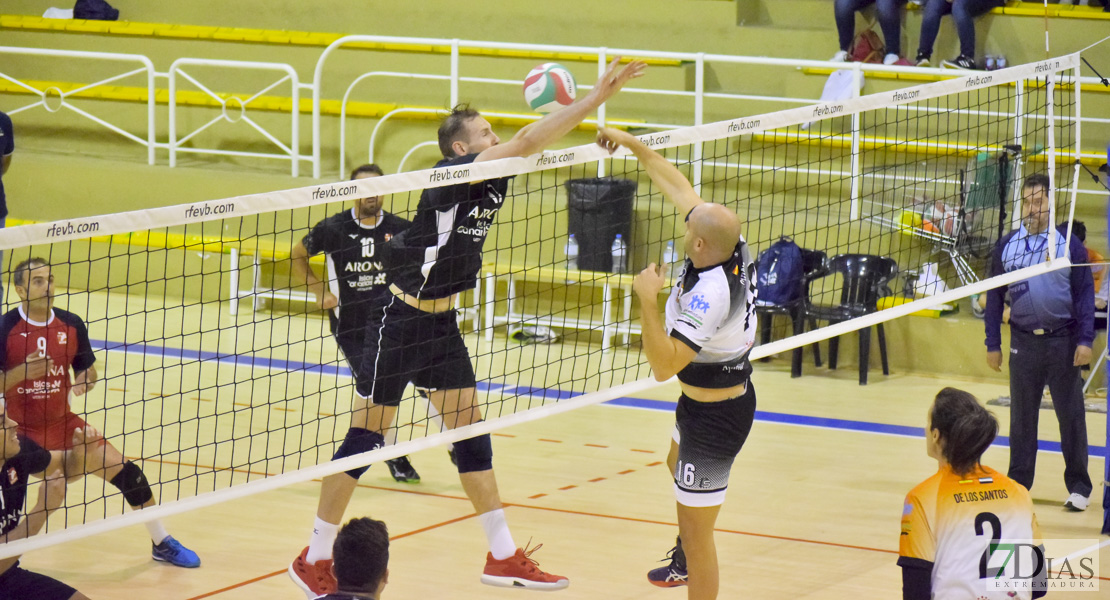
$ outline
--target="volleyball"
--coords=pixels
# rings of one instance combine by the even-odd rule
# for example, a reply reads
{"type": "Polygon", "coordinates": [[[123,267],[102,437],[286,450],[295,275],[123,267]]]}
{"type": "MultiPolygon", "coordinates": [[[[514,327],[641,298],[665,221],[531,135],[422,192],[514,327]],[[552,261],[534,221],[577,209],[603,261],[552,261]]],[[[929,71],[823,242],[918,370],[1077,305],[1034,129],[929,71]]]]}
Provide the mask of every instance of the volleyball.
{"type": "Polygon", "coordinates": [[[545,114],[555,111],[572,103],[576,95],[576,83],[572,74],[564,67],[556,63],[544,63],[531,70],[524,82],[524,92],[525,100],[534,111],[545,114]]]}

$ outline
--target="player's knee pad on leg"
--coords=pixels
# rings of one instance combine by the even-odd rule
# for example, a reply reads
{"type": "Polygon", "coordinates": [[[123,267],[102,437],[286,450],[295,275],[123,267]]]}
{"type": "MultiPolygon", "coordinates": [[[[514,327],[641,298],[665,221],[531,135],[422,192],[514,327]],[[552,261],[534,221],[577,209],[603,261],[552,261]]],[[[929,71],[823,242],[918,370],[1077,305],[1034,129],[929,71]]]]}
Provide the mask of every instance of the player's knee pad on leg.
{"type": "MultiPolygon", "coordinates": [[[[333,456],[334,461],[342,458],[359,454],[380,448],[384,446],[384,436],[378,432],[352,426],[348,431],[344,440],[333,456]]],[[[357,480],[365,473],[369,465],[345,471],[349,476],[357,480]]]]}
{"type": "Polygon", "coordinates": [[[123,465],[119,473],[108,482],[119,490],[131,507],[139,507],[153,499],[153,493],[142,469],[130,461],[126,461],[123,465]]]}
{"type": "Polygon", "coordinates": [[[482,471],[492,469],[492,448],[490,434],[485,434],[454,443],[454,449],[458,472],[462,473],[482,471]]]}

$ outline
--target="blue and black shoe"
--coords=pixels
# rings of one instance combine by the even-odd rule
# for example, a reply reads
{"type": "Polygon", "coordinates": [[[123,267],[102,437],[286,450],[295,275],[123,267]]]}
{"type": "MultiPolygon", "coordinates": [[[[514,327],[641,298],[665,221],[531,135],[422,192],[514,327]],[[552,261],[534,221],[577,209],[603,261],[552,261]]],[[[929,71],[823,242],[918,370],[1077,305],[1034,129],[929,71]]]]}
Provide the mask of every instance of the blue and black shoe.
{"type": "Polygon", "coordinates": [[[656,586],[665,588],[683,586],[687,585],[687,574],[686,561],[680,539],[676,537],[676,546],[669,551],[663,561],[671,561],[668,565],[651,570],[648,574],[648,581],[656,586]]]}
{"type": "Polygon", "coordinates": [[[160,544],[152,544],[152,558],[157,561],[166,562],[178,567],[189,568],[196,568],[200,566],[201,562],[197,554],[185,547],[172,536],[168,536],[160,544]]]}

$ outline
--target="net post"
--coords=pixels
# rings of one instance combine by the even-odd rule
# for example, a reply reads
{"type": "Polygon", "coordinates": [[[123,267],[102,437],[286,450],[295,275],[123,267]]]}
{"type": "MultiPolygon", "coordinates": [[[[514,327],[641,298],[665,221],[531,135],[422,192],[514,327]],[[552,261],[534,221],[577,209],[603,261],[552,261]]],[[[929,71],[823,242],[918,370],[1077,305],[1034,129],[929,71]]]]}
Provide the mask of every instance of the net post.
{"type": "MultiPolygon", "coordinates": [[[[1019,79],[1015,84],[1015,108],[1014,143],[1023,148],[1022,153],[1024,156],[1024,109],[1025,79],[1019,79]]],[[[1014,186],[1011,214],[1011,229],[1017,229],[1021,220],[1020,213],[1021,191],[1021,186],[1014,186]]],[[[1023,175],[1022,173],[1016,173],[1015,180],[1020,181],[1023,175]]],[[[1024,165],[1024,159],[1020,163],[1024,165]]]]}
{"type": "Polygon", "coordinates": [[[1072,116],[1074,129],[1073,176],[1071,185],[1070,204],[1068,218],[1067,240],[1070,242],[1074,225],[1074,218],[1079,184],[1081,151],[1081,97],[1081,68],[1077,65],[1074,70],[1073,78],[1074,110],[1072,116]]]}
{"type": "MultiPolygon", "coordinates": [[[[850,220],[856,220],[860,218],[859,186],[860,178],[860,127],[861,123],[860,112],[854,112],[851,118],[852,127],[851,148],[851,189],[850,220]]],[[[860,80],[862,76],[861,63],[853,63],[852,70],[853,77],[852,82],[852,99],[860,98],[860,80]]]]}
{"type": "Polygon", "coordinates": [[[1055,72],[1049,72],[1046,77],[1047,132],[1047,151],[1048,155],[1047,170],[1049,185],[1048,195],[1049,201],[1049,223],[1046,261],[1050,264],[1055,260],[1056,248],[1056,186],[1055,182],[1056,164],[1056,154],[1057,150],[1055,139],[1056,129],[1054,104],[1055,100],[1055,72]]]}
{"type": "MultiPolygon", "coordinates": [[[[695,93],[694,122],[695,126],[703,125],[704,109],[704,79],[705,53],[698,53],[695,63],[695,93]]],[[[700,196],[702,192],[702,173],[703,143],[695,143],[692,148],[692,183],[696,193],[700,196]]]]}

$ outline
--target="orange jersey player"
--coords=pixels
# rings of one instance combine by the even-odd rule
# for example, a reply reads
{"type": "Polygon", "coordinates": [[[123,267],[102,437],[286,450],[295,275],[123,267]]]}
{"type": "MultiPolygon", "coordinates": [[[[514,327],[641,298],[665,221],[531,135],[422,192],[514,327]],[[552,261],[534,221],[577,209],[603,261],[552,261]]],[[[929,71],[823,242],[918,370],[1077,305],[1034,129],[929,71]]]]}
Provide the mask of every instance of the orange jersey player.
{"type": "Polygon", "coordinates": [[[1011,548],[1032,550],[1042,543],[1030,496],[1026,488],[999,472],[980,464],[980,458],[997,434],[998,422],[970,393],[946,387],[939,392],[930,411],[926,431],[927,453],[939,462],[939,471],[914,488],[906,497],[902,518],[898,565],[902,567],[904,600],[939,598],[966,598],[985,599],[1037,598],[1044,595],[1044,573],[1020,573],[1014,568],[1023,562],[1027,572],[1035,560],[1005,560],[1011,548]]]}

